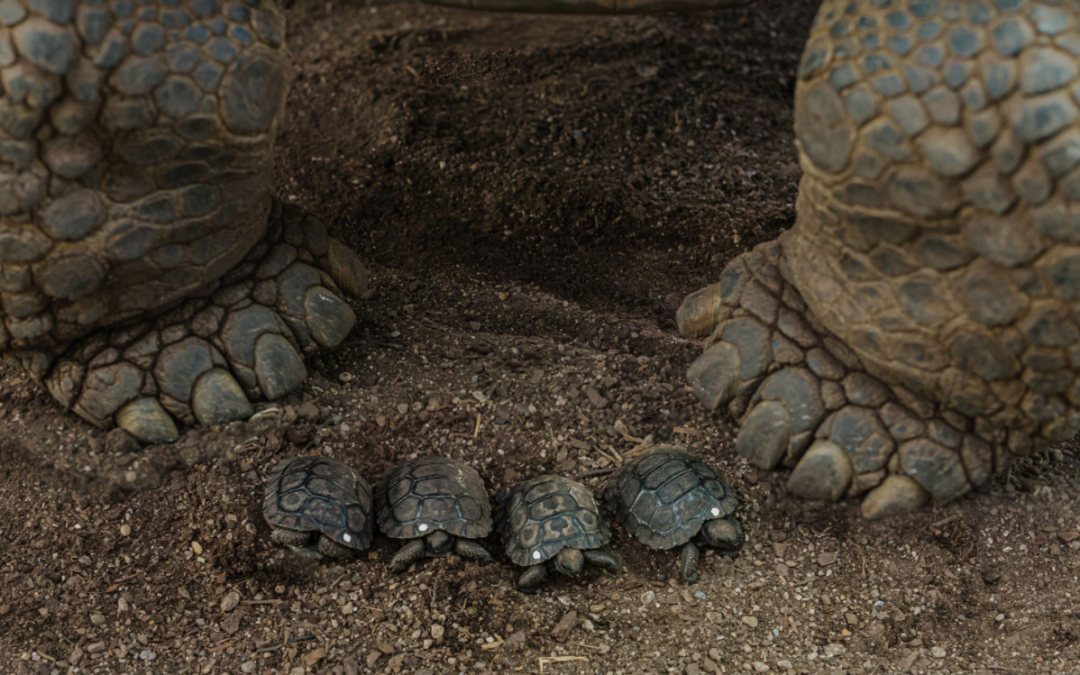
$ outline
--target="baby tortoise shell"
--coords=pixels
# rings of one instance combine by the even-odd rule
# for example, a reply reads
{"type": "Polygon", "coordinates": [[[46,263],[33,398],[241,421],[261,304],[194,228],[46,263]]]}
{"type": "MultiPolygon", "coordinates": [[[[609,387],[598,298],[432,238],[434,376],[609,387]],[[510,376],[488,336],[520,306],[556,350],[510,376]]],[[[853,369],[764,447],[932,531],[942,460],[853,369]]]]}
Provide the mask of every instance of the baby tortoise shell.
{"type": "Polygon", "coordinates": [[[455,536],[476,539],[487,537],[492,528],[492,513],[484,482],[475,469],[457,460],[436,456],[424,456],[405,462],[383,475],[376,488],[376,499],[378,506],[377,522],[381,531],[389,537],[397,539],[411,539],[423,537],[439,529],[455,536]]]}
{"type": "Polygon", "coordinates": [[[600,548],[610,541],[611,532],[590,490],[580,483],[559,476],[543,475],[528,480],[510,494],[500,512],[506,515],[500,519],[500,534],[504,542],[506,553],[515,564],[522,566],[541,564],[556,556],[565,548],[584,550],[600,548]]]}
{"type": "Polygon", "coordinates": [[[604,500],[628,533],[650,548],[666,550],[683,545],[696,535],[705,521],[730,516],[737,508],[737,500],[733,491],[714,470],[694,456],[671,448],[663,447],[628,462],[610,478],[604,493],[604,500]]]}
{"type": "Polygon", "coordinates": [[[610,478],[604,493],[604,499],[626,531],[650,548],[665,550],[680,547],[681,570],[685,583],[692,584],[698,580],[699,543],[733,556],[741,547],[744,539],[740,525],[733,515],[738,502],[733,491],[713,469],[692,455],[670,447],[661,447],[626,464],[610,478]]]}
{"type": "Polygon", "coordinates": [[[504,488],[497,497],[499,528],[507,554],[514,563],[527,568],[518,581],[518,590],[527,594],[536,593],[547,576],[549,567],[567,576],[578,576],[586,564],[617,572],[620,564],[610,555],[598,550],[610,540],[611,532],[590,490],[580,483],[559,476],[543,475],[528,480],[512,492],[504,488]]]}
{"type": "Polygon", "coordinates": [[[320,533],[317,546],[320,553],[337,557],[345,557],[351,552],[366,549],[372,541],[374,526],[372,489],[358,472],[343,463],[320,457],[307,456],[285,459],[276,466],[267,482],[263,506],[264,517],[273,528],[275,541],[289,545],[303,554],[318,557],[310,544],[314,534],[320,533]]]}

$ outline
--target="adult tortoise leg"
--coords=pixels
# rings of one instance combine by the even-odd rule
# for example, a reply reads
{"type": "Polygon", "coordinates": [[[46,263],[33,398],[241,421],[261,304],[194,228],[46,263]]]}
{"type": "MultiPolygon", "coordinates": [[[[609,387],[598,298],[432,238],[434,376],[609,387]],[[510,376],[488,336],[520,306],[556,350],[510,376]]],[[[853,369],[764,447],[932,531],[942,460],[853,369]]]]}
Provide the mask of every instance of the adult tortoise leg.
{"type": "Polygon", "coordinates": [[[0,9],[5,27],[0,64],[0,282],[0,350],[42,382],[62,404],[100,426],[121,425],[146,442],[176,438],[178,422],[211,424],[249,416],[253,399],[274,399],[296,387],[305,377],[302,354],[341,342],[355,318],[340,296],[361,291],[365,274],[354,254],[328,236],[323,224],[270,198],[270,156],[287,89],[288,67],[282,44],[283,21],[275,2],[218,4],[215,0],[157,3],[12,0],[0,9]]]}
{"type": "Polygon", "coordinates": [[[1077,125],[1080,30],[1074,5],[1036,1],[887,3],[844,0],[823,3],[801,63],[796,95],[796,128],[803,171],[794,230],[730,262],[717,284],[687,297],[677,316],[681,332],[688,337],[706,338],[706,351],[689,369],[690,384],[708,409],[724,407],[741,422],[736,448],[760,468],[791,467],[790,491],[815,500],[863,495],[862,514],[874,517],[918,507],[930,498],[950,499],[984,483],[1013,460],[1071,437],[1080,426],[1080,314],[1080,129],[1077,125]]]}

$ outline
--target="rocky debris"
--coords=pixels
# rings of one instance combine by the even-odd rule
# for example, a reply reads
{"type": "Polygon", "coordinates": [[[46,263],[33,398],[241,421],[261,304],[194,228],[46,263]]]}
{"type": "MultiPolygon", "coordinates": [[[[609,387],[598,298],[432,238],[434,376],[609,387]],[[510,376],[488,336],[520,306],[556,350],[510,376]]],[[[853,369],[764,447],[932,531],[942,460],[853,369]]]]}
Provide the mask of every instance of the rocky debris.
{"type": "Polygon", "coordinates": [[[230,612],[236,608],[240,601],[239,593],[234,590],[227,593],[222,599],[220,605],[221,612],[230,612]]]}
{"type": "Polygon", "coordinates": [[[577,626],[578,616],[576,611],[570,611],[564,615],[551,631],[551,636],[558,641],[563,642],[567,639],[571,630],[577,626]]]}

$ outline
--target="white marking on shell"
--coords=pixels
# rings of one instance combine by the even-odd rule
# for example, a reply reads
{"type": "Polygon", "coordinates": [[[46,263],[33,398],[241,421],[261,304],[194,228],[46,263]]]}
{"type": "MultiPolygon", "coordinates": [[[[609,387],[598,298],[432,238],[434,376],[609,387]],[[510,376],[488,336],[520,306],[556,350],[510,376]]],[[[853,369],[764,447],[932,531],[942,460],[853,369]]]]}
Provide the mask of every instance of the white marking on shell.
{"type": "Polygon", "coordinates": [[[538,551],[534,551],[532,555],[533,559],[539,560],[541,557],[541,553],[538,551]]]}
{"type": "Polygon", "coordinates": [[[418,527],[419,531],[423,532],[427,531],[429,526],[426,524],[421,523],[418,527]]]}
{"type": "Polygon", "coordinates": [[[349,542],[351,542],[352,538],[351,537],[348,533],[344,533],[343,536],[344,541],[349,542]]]}
{"type": "Polygon", "coordinates": [[[712,515],[715,517],[719,517],[720,515],[720,511],[718,508],[714,507],[711,510],[712,515]]]}

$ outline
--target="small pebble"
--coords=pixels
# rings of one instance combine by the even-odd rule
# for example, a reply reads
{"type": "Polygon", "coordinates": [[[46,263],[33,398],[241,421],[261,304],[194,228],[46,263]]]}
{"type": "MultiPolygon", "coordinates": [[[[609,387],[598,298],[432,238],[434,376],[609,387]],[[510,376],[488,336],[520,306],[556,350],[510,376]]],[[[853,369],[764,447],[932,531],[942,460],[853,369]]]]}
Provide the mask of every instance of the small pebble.
{"type": "Polygon", "coordinates": [[[838,557],[838,553],[834,552],[823,552],[818,558],[818,564],[823,567],[828,566],[833,564],[837,561],[838,557]]]}
{"type": "Polygon", "coordinates": [[[240,597],[238,591],[231,591],[225,595],[221,602],[221,610],[225,612],[229,612],[236,608],[239,603],[240,597]]]}
{"type": "Polygon", "coordinates": [[[755,616],[746,615],[741,618],[742,622],[751,627],[752,628],[756,628],[758,625],[758,620],[755,616]]]}
{"type": "Polygon", "coordinates": [[[126,523],[121,525],[120,530],[121,535],[125,537],[130,536],[132,530],[130,526],[126,523]]]}
{"type": "Polygon", "coordinates": [[[202,545],[197,541],[192,541],[191,544],[192,551],[197,555],[202,555],[203,551],[202,545]]]}

